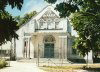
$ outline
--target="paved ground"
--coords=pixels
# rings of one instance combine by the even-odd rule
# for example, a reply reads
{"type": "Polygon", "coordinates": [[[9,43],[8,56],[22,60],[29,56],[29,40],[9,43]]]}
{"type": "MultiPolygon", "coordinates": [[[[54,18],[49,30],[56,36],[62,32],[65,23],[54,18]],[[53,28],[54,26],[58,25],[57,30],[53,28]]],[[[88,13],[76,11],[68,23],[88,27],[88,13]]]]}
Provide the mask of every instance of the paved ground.
{"type": "Polygon", "coordinates": [[[35,63],[27,63],[23,62],[25,63],[21,62],[12,61],[11,63],[10,61],[10,67],[5,67],[7,68],[0,69],[0,72],[44,72],[44,71],[38,68],[35,63]]]}
{"type": "MultiPolygon", "coordinates": [[[[10,62],[10,67],[6,67],[6,68],[0,69],[0,72],[46,72],[38,68],[36,65],[36,63],[31,63],[30,62],[28,63],[28,62],[17,62],[17,61],[12,61],[10,62]]],[[[75,70],[75,71],[73,71],[73,72],[89,72],[89,71],[85,71],[85,70],[75,70]]],[[[67,72],[72,72],[72,71],[67,71],[67,72]]],[[[60,71],[56,71],[56,72],[60,72],[60,71]]],[[[91,70],[90,72],[92,72],[91,70]]],[[[63,71],[66,72],[66,71],[63,71]]],[[[50,72],[51,72],[51,71],[50,72]]],[[[62,71],[61,71],[62,72],[62,71]]]]}

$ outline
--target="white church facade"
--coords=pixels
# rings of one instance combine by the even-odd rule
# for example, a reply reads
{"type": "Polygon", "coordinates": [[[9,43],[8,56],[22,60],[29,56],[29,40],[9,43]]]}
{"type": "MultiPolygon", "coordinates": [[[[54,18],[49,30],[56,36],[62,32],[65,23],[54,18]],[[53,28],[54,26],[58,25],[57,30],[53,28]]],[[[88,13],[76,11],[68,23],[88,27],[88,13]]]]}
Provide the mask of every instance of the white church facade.
{"type": "Polygon", "coordinates": [[[56,12],[52,6],[48,6],[45,8],[39,13],[29,21],[27,23],[20,27],[20,28],[17,32],[18,36],[19,34],[19,38],[20,39],[16,40],[16,57],[19,58],[36,58],[38,55],[38,51],[39,53],[41,58],[58,58],[61,52],[62,54],[62,51],[65,59],[69,54],[70,57],[71,53],[71,41],[70,43],[71,39],[71,27],[69,23],[68,18],[61,18],[60,19],[59,14],[57,11],[56,12]]]}

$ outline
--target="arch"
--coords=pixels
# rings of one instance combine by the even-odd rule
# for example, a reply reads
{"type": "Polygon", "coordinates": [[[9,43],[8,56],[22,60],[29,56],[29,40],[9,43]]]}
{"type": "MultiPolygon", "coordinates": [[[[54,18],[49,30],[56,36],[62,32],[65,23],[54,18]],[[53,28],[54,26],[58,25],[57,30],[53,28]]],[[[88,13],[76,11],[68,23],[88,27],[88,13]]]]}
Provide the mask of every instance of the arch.
{"type": "Polygon", "coordinates": [[[43,42],[46,43],[54,43],[55,41],[55,40],[54,36],[50,35],[48,35],[44,37],[43,42]]]}

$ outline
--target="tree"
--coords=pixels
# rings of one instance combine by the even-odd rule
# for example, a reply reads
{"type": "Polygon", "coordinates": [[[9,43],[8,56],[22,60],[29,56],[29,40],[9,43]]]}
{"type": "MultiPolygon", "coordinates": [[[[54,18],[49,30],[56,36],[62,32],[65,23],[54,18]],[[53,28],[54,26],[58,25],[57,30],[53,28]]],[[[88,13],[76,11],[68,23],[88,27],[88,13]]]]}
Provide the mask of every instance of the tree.
{"type": "Polygon", "coordinates": [[[11,18],[13,17],[8,13],[6,12],[2,12],[1,14],[0,12],[0,45],[1,45],[6,42],[9,41],[11,41],[12,38],[18,38],[18,36],[15,32],[18,28],[19,27],[15,25],[17,25],[17,22],[13,19],[15,18],[11,18]]]}
{"type": "Polygon", "coordinates": [[[13,19],[15,19],[15,21],[19,22],[21,18],[20,16],[17,16],[13,19]]]}
{"type": "Polygon", "coordinates": [[[96,49],[100,49],[99,48],[98,44],[100,43],[97,44],[98,40],[99,42],[100,37],[100,26],[99,22],[100,24],[100,19],[98,17],[100,16],[92,14],[84,12],[76,12],[71,20],[73,24],[74,29],[76,30],[79,36],[79,40],[78,38],[79,42],[75,45],[79,46],[81,42],[82,47],[83,45],[85,47],[81,49],[82,48],[80,47],[77,48],[81,51],[82,51],[82,53],[84,56],[86,52],[87,54],[87,50],[89,52],[91,49],[94,53],[98,50],[96,49]],[[82,49],[86,49],[84,51],[82,49]]]}
{"type": "Polygon", "coordinates": [[[30,19],[38,13],[35,11],[32,12],[28,14],[25,14],[24,17],[20,17],[20,16],[15,17],[15,19],[18,23],[18,26],[22,26],[20,25],[24,24],[30,19]]]}
{"type": "Polygon", "coordinates": [[[8,5],[10,5],[12,8],[17,7],[20,11],[23,3],[23,0],[0,0],[0,11],[5,11],[5,7],[8,5]]]}
{"type": "MultiPolygon", "coordinates": [[[[74,15],[70,17],[72,17],[71,20],[72,24],[74,28],[77,32],[79,36],[79,38],[77,38],[75,45],[75,46],[82,55],[85,56],[91,49],[94,53],[95,56],[96,54],[96,53],[99,49],[100,51],[100,46],[99,48],[100,44],[99,42],[100,40],[100,0],[67,0],[64,2],[60,3],[56,5],[55,10],[57,10],[61,13],[59,13],[60,17],[64,17],[69,16],[69,18],[72,13],[74,15]]],[[[46,0],[47,2],[52,3],[52,1],[53,1],[54,4],[56,0],[51,0],[46,0]]]]}
{"type": "MultiPolygon", "coordinates": [[[[21,19],[20,16],[15,18],[15,20],[7,11],[6,13],[5,7],[8,5],[10,5],[12,8],[17,7],[20,11],[23,3],[23,0],[0,0],[0,45],[1,45],[7,42],[7,41],[11,41],[13,37],[14,38],[18,38],[18,34],[17,36],[16,31],[18,29],[18,23],[19,19],[21,19]]],[[[23,22],[19,23],[20,24],[24,23],[34,15],[36,14],[36,11],[35,11],[30,14],[26,14],[24,17],[25,18],[21,18],[24,20],[21,20],[23,22]]]]}
{"type": "Polygon", "coordinates": [[[1,45],[7,42],[7,41],[11,41],[13,37],[14,38],[18,38],[18,36],[15,31],[18,29],[17,23],[14,19],[9,13],[5,11],[5,7],[8,5],[11,5],[12,8],[17,7],[20,11],[23,3],[23,0],[0,0],[0,45],[1,45]]]}

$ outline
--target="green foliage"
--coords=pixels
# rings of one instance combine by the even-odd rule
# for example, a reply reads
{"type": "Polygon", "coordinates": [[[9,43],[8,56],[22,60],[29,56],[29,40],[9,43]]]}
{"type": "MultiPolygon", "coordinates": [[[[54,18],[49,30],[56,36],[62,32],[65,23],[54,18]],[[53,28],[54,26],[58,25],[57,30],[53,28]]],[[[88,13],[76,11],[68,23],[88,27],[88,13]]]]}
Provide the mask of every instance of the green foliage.
{"type": "Polygon", "coordinates": [[[58,0],[43,0],[46,1],[49,3],[54,3],[58,0]]]}
{"type": "Polygon", "coordinates": [[[9,5],[13,8],[16,7],[17,7],[20,11],[23,3],[23,0],[0,0],[0,45],[1,45],[7,42],[7,41],[11,41],[12,38],[18,38],[18,36],[15,32],[18,28],[17,23],[14,19],[9,13],[5,11],[6,6],[9,5]]]}
{"type": "Polygon", "coordinates": [[[99,10],[100,6],[100,0],[72,0],[76,3],[77,3],[78,6],[81,6],[81,10],[82,8],[85,12],[89,12],[94,13],[100,12],[100,8],[99,10]]]}
{"type": "Polygon", "coordinates": [[[0,60],[0,68],[6,67],[7,63],[5,60],[1,59],[0,60]]]}
{"type": "Polygon", "coordinates": [[[5,11],[5,7],[8,5],[10,5],[12,8],[17,7],[20,11],[23,3],[23,0],[0,0],[0,9],[1,11],[5,11]]]}
{"type": "Polygon", "coordinates": [[[18,28],[19,27],[15,25],[17,25],[17,23],[14,19],[13,17],[12,19],[12,17],[9,13],[5,12],[1,12],[0,15],[0,45],[1,45],[7,41],[11,41],[12,38],[18,38],[18,36],[15,32],[18,28]]]}
{"type": "Polygon", "coordinates": [[[71,5],[70,3],[62,2],[64,3],[57,4],[55,9],[59,11],[60,13],[59,12],[60,17],[64,17],[68,16],[72,13],[73,13],[77,10],[78,11],[79,10],[77,6],[73,4],[71,5]]]}
{"type": "MultiPolygon", "coordinates": [[[[18,38],[18,36],[15,31],[19,28],[18,25],[18,23],[20,19],[20,17],[16,17],[15,19],[7,12],[5,11],[5,7],[8,5],[10,5],[12,8],[17,7],[20,11],[23,3],[23,0],[0,0],[0,45],[1,45],[7,42],[7,41],[11,41],[13,37],[14,38],[18,38]]],[[[26,14],[19,24],[22,24],[26,22],[27,20],[28,22],[28,18],[29,19],[33,16],[31,15],[35,15],[36,14],[35,10],[34,12],[30,14],[26,14]]]]}
{"type": "MultiPolygon", "coordinates": [[[[100,0],[69,0],[67,1],[67,0],[61,3],[57,4],[55,9],[59,11],[60,12],[60,16],[63,17],[70,16],[70,14],[75,12],[79,11],[83,10],[82,11],[86,12],[95,13],[93,14],[98,13],[100,12],[100,0]]],[[[52,1],[52,3],[55,3],[56,0],[46,0],[49,4],[49,1],[52,1]]]]}
{"type": "Polygon", "coordinates": [[[75,42],[74,48],[75,47],[76,48],[80,55],[84,56],[90,51],[89,48],[88,46],[87,48],[86,41],[79,38],[77,38],[75,42]]]}
{"type": "Polygon", "coordinates": [[[32,12],[28,14],[25,14],[24,17],[20,17],[20,16],[15,17],[15,19],[18,23],[18,26],[20,26],[25,23],[30,19],[38,13],[35,11],[32,12]]]}
{"type": "Polygon", "coordinates": [[[15,21],[19,22],[21,18],[19,17],[21,16],[17,16],[13,19],[15,19],[15,21]]]}
{"type": "Polygon", "coordinates": [[[88,51],[89,52],[91,50],[95,53],[99,48],[100,43],[98,42],[100,39],[100,23],[99,25],[100,21],[100,19],[99,17],[98,19],[99,15],[95,15],[87,12],[78,12],[74,13],[74,15],[71,20],[72,23],[74,28],[77,32],[79,36],[79,38],[77,38],[75,45],[75,46],[80,52],[84,57],[88,51]]]}

